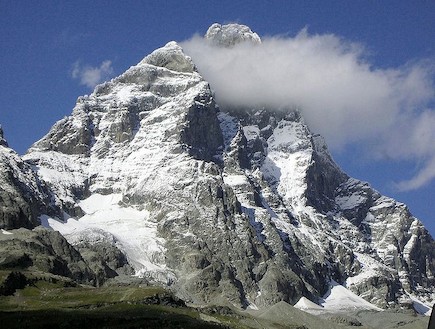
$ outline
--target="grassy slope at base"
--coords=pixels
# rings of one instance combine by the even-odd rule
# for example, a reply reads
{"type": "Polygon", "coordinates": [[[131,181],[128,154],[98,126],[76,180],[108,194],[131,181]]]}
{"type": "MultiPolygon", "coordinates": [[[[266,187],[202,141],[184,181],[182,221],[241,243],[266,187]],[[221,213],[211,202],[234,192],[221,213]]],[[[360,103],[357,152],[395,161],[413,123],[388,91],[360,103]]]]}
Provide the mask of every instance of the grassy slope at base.
{"type": "Polygon", "coordinates": [[[141,328],[225,328],[225,325],[200,320],[200,313],[194,309],[181,305],[177,305],[177,301],[170,293],[159,287],[142,287],[122,286],[95,288],[89,287],[63,287],[64,282],[55,280],[50,282],[45,280],[38,280],[23,289],[19,289],[12,296],[0,296],[0,322],[2,327],[7,328],[141,328]]]}
{"type": "MultiPolygon", "coordinates": [[[[428,318],[392,312],[357,312],[346,316],[359,320],[363,326],[351,326],[335,321],[331,321],[331,316],[314,316],[301,311],[284,302],[278,303],[262,311],[244,312],[220,306],[200,308],[189,307],[163,288],[131,284],[107,286],[97,288],[79,285],[72,287],[73,283],[69,279],[44,273],[23,272],[28,280],[27,286],[23,289],[18,289],[11,296],[0,296],[0,328],[29,328],[34,329],[45,328],[133,328],[225,328],[242,329],[246,328],[295,329],[310,329],[381,328],[386,329],[398,327],[406,329],[423,329],[427,327],[428,318]]],[[[6,278],[8,274],[0,270],[0,282],[6,278]]]]}

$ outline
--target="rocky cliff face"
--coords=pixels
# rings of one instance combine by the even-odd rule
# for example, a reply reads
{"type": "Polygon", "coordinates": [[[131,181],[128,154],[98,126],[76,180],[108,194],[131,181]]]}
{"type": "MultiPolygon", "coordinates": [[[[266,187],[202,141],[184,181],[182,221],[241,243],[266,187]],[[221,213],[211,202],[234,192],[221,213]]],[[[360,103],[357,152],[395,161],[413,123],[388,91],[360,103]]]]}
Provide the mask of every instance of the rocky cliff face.
{"type": "MultiPolygon", "coordinates": [[[[62,217],[47,213],[41,217],[43,224],[60,231],[73,246],[94,246],[93,252],[98,253],[98,243],[114,246],[122,253],[137,275],[171,287],[182,297],[194,303],[230,303],[244,307],[261,307],[281,301],[296,303],[302,295],[316,302],[327,293],[333,279],[373,303],[384,308],[411,304],[413,299],[429,302],[435,298],[435,280],[434,241],[419,221],[410,214],[406,206],[381,195],[365,183],[349,177],[334,163],[322,138],[312,134],[297,109],[249,108],[243,109],[219,108],[209,85],[180,46],[172,42],[156,51],[118,77],[97,87],[91,95],[79,98],[71,116],[57,122],[45,137],[33,145],[24,158],[35,170],[35,176],[50,188],[53,198],[52,203],[64,212],[62,217]]],[[[206,37],[218,45],[229,47],[238,42],[260,42],[259,37],[246,27],[212,25],[206,37]]],[[[120,258],[116,266],[121,267],[126,263],[120,258]]]]}
{"type": "Polygon", "coordinates": [[[0,260],[0,269],[10,269],[31,270],[44,272],[71,278],[78,282],[91,283],[95,283],[95,275],[84,261],[79,252],[72,247],[60,233],[42,228],[31,230],[20,228],[21,229],[11,231],[7,234],[0,234],[0,245],[2,257],[0,260]]]}
{"type": "Polygon", "coordinates": [[[2,231],[0,235],[0,269],[4,270],[8,269],[38,271],[68,277],[78,282],[97,285],[121,273],[128,273],[132,272],[124,255],[113,244],[102,241],[95,241],[91,244],[86,244],[83,240],[75,248],[58,232],[41,228],[41,219],[46,215],[62,217],[61,209],[56,203],[57,198],[49,187],[36,174],[29,163],[24,162],[18,154],[9,148],[0,127],[0,227],[2,231]]]}
{"type": "Polygon", "coordinates": [[[24,162],[16,152],[9,148],[7,143],[3,135],[3,131],[0,126],[0,205],[0,228],[8,230],[21,227],[32,228],[39,225],[39,216],[45,213],[55,215],[55,209],[50,206],[50,201],[51,195],[48,189],[45,185],[33,171],[30,165],[24,162]]]}

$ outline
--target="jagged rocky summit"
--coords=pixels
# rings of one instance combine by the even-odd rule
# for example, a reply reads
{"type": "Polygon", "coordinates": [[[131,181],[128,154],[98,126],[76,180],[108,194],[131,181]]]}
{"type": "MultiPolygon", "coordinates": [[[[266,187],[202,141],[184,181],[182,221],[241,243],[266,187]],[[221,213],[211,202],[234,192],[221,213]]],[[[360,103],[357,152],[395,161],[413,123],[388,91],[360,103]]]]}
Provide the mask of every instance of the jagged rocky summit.
{"type": "MultiPolygon", "coordinates": [[[[112,260],[98,246],[111,246],[114,253],[125,255],[126,261],[112,266],[113,271],[131,265],[135,274],[151,282],[169,286],[182,298],[196,304],[231,304],[243,307],[260,308],[282,301],[294,304],[303,296],[320,305],[335,285],[341,285],[372,304],[385,308],[425,303],[430,306],[435,297],[435,244],[429,233],[402,203],[381,195],[368,184],[347,176],[334,162],[322,137],[311,133],[299,111],[294,109],[220,107],[208,82],[203,79],[195,64],[177,43],[171,42],[146,57],[117,78],[96,87],[91,95],[79,98],[72,114],[56,123],[47,135],[33,145],[22,159],[2,142],[1,165],[8,169],[1,174],[2,227],[6,229],[38,225],[36,218],[45,226],[60,232],[76,250],[93,250],[93,256],[112,260]]],[[[260,38],[246,26],[213,24],[204,37],[216,47],[231,47],[241,42],[261,43],[260,38]]]]}

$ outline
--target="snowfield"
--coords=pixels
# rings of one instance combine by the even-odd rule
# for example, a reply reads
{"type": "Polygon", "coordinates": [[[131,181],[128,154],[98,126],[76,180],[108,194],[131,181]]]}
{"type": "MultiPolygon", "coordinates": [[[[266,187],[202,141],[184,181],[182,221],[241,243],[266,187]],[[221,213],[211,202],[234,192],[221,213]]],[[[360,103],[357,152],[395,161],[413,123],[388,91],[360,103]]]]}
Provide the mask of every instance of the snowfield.
{"type": "Polygon", "coordinates": [[[137,276],[149,278],[167,284],[176,279],[175,275],[166,267],[164,257],[165,251],[163,239],[157,236],[157,223],[149,221],[149,212],[145,210],[138,210],[132,207],[121,207],[121,194],[103,195],[95,194],[80,202],[79,205],[86,214],[78,219],[69,217],[64,221],[46,216],[41,217],[42,225],[58,231],[73,245],[78,244],[82,238],[91,243],[98,241],[103,233],[109,233],[118,248],[127,255],[129,262],[134,268],[137,276]]]}

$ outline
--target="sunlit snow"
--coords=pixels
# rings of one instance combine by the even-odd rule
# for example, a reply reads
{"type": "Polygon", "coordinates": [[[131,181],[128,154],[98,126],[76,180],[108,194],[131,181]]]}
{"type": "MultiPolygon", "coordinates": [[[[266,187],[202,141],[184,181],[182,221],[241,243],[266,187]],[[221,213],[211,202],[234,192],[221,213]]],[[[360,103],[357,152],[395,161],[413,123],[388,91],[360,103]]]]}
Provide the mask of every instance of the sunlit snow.
{"type": "Polygon", "coordinates": [[[307,298],[303,296],[299,300],[294,306],[294,307],[307,312],[314,311],[319,311],[319,310],[323,311],[324,309],[323,307],[311,301],[307,298]]]}
{"type": "Polygon", "coordinates": [[[325,310],[333,311],[337,312],[349,310],[359,310],[363,309],[372,310],[382,311],[382,309],[368,302],[341,285],[336,282],[332,280],[331,282],[329,291],[324,295],[320,303],[325,310]]]}
{"type": "Polygon", "coordinates": [[[166,267],[164,257],[165,250],[164,245],[164,240],[157,236],[157,223],[149,221],[149,212],[145,210],[139,210],[132,207],[125,208],[120,205],[121,198],[120,194],[103,195],[97,194],[93,194],[88,198],[80,202],[79,205],[86,214],[79,219],[69,218],[64,222],[44,215],[41,220],[44,225],[60,232],[73,245],[78,243],[77,238],[82,236],[89,239],[89,231],[96,230],[101,230],[111,234],[115,239],[117,247],[126,254],[129,261],[136,271],[136,275],[141,276],[148,277],[165,283],[169,280],[174,280],[174,275],[166,267]],[[79,234],[86,231],[86,234],[79,234]]]}

